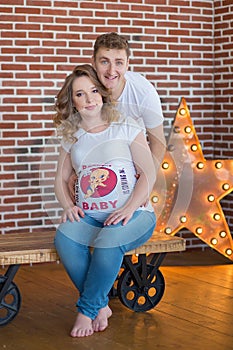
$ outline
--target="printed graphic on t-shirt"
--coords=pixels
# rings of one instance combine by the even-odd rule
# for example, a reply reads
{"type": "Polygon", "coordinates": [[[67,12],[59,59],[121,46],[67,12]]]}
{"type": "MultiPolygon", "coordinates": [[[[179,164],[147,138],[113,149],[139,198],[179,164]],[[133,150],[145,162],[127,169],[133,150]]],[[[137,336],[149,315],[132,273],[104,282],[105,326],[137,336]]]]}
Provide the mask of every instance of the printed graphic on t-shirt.
{"type": "Polygon", "coordinates": [[[82,176],[80,180],[80,183],[81,189],[84,194],[84,198],[86,198],[93,197],[91,198],[103,197],[109,194],[113,191],[116,186],[117,182],[117,177],[114,171],[108,168],[100,167],[98,168],[91,169],[91,171],[87,174],[82,176]]]}

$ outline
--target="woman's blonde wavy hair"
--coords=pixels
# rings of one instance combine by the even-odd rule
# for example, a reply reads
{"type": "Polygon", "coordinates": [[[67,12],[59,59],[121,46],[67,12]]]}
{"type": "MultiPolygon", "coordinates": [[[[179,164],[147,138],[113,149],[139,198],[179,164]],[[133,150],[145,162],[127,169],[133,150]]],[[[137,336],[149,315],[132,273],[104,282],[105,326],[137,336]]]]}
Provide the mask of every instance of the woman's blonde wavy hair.
{"type": "Polygon", "coordinates": [[[90,79],[101,95],[103,100],[102,115],[102,119],[108,123],[119,120],[120,115],[113,102],[111,102],[111,95],[109,91],[99,80],[97,76],[96,72],[92,66],[88,64],[84,64],[75,67],[72,73],[66,77],[64,84],[58,94],[56,100],[55,105],[55,109],[56,113],[54,117],[54,123],[57,130],[58,136],[62,136],[66,141],[73,142],[77,140],[73,134],[78,130],[81,119],[79,112],[75,109],[73,105],[72,94],[72,89],[73,83],[75,79],[82,76],[86,76],[90,79]]]}

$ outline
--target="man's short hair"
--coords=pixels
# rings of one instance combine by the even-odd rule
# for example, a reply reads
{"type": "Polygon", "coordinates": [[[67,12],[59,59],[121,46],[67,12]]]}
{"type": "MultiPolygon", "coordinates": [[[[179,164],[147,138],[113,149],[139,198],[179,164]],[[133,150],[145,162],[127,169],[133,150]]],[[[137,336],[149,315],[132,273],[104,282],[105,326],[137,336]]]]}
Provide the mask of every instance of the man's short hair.
{"type": "Polygon", "coordinates": [[[130,55],[130,50],[128,42],[124,36],[119,35],[119,34],[114,32],[110,32],[110,33],[103,34],[98,37],[97,38],[94,45],[94,51],[93,55],[95,60],[96,56],[96,55],[98,51],[100,48],[115,49],[119,50],[123,49],[126,51],[127,57],[128,59],[130,55]]]}

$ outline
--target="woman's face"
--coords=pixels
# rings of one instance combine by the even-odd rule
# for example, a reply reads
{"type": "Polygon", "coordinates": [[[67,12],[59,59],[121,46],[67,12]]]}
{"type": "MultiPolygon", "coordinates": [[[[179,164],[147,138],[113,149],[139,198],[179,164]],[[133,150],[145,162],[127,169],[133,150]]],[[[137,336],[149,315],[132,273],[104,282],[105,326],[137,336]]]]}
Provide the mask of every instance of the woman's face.
{"type": "Polygon", "coordinates": [[[96,87],[92,81],[86,76],[80,76],[82,77],[77,77],[74,81],[72,87],[72,98],[74,107],[75,107],[82,117],[94,116],[100,112],[103,105],[103,102],[101,94],[98,91],[96,87]]]}

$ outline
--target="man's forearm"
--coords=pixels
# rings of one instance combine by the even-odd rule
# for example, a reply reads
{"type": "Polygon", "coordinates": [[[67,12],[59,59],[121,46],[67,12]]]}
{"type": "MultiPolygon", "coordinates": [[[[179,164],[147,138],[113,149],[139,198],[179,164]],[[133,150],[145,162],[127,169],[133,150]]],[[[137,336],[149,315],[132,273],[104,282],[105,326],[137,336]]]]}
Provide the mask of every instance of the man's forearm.
{"type": "Polygon", "coordinates": [[[154,131],[152,128],[150,133],[149,131],[148,134],[149,144],[153,158],[156,174],[156,176],[158,172],[165,155],[166,149],[166,142],[165,137],[163,133],[163,129],[160,128],[160,133],[152,133],[152,129],[154,131]]]}

